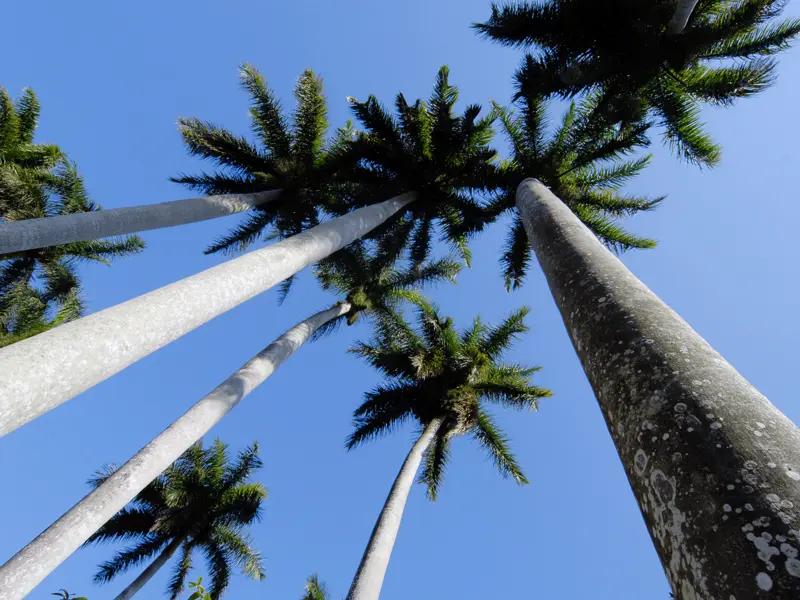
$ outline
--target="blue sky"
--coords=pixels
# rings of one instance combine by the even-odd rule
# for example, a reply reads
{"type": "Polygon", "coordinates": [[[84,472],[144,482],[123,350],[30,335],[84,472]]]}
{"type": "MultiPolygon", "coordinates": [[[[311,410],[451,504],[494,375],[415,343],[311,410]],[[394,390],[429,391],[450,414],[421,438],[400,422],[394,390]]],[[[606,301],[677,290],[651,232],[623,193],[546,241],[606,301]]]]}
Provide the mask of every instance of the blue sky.
{"type": "MultiPolygon", "coordinates": [[[[163,201],[188,196],[167,177],[202,167],[184,153],[174,123],[177,116],[198,116],[241,133],[248,132],[247,97],[237,86],[236,69],[245,60],[257,66],[288,106],[296,76],[307,67],[324,76],[334,127],[348,119],[345,97],[375,94],[389,104],[400,89],[410,98],[428,97],[438,66],[447,64],[465,102],[508,101],[518,53],[478,39],[467,26],[489,14],[485,0],[290,2],[223,2],[55,3],[33,0],[6,5],[0,31],[6,49],[0,83],[15,95],[26,85],[34,88],[44,106],[37,140],[58,143],[77,161],[94,199],[106,208],[163,201]]],[[[458,286],[432,289],[431,296],[462,325],[479,313],[492,322],[524,303],[532,307],[531,331],[508,356],[545,367],[536,382],[555,391],[536,414],[499,414],[532,484],[523,489],[500,479],[469,440],[459,440],[438,502],[428,503],[420,486],[413,490],[385,583],[382,599],[430,598],[667,599],[669,590],[603,421],[543,279],[535,268],[526,286],[511,295],[504,291],[497,262],[504,227],[496,225],[473,243],[474,267],[460,276],[458,286]]],[[[629,189],[669,198],[654,214],[637,217],[629,226],[660,241],[659,249],[625,256],[628,266],[793,420],[800,421],[795,379],[798,334],[797,153],[800,50],[783,55],[777,86],[728,110],[707,110],[708,128],[724,148],[723,163],[711,172],[682,164],[656,143],[654,164],[629,189]]],[[[236,576],[228,599],[299,598],[305,577],[317,571],[336,598],[344,597],[376,517],[413,438],[411,427],[349,454],[343,450],[352,410],[378,377],[344,350],[370,330],[361,324],[305,348],[211,432],[236,448],[259,439],[266,467],[257,476],[270,490],[263,522],[252,531],[265,560],[267,580],[257,584],[236,576]]],[[[86,493],[85,479],[104,462],[122,462],[283,330],[333,301],[306,275],[282,308],[276,305],[274,291],[249,301],[0,441],[0,562],[8,558],[86,493]]],[[[148,251],[113,267],[91,266],[82,269],[90,310],[100,310],[218,263],[222,258],[203,256],[204,245],[237,221],[232,218],[144,234],[148,251]]],[[[43,599],[60,587],[96,599],[118,593],[133,574],[99,589],[90,582],[96,565],[112,552],[110,546],[78,551],[30,596],[43,599]]],[[[145,600],[163,598],[164,572],[137,597],[145,600]]],[[[204,574],[200,559],[193,577],[204,574]]],[[[796,3],[786,13],[800,14],[796,3]]]]}

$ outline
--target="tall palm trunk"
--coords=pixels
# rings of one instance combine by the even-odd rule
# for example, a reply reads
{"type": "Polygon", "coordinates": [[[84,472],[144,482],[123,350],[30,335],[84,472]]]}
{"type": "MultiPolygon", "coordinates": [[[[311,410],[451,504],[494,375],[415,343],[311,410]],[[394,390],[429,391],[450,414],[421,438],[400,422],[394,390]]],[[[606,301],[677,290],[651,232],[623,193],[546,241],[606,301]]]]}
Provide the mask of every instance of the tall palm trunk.
{"type": "Polygon", "coordinates": [[[349,303],[338,303],[329,309],[319,312],[296,325],[278,338],[197,403],[129,460],[106,481],[84,498],[0,568],[0,590],[13,591],[13,595],[0,595],[5,600],[15,600],[25,597],[50,573],[76,550],[96,531],[227,414],[246,396],[266,379],[322,326],[350,310],[349,303]]]}
{"type": "Polygon", "coordinates": [[[0,223],[0,255],[33,249],[175,226],[208,220],[248,210],[277,198],[281,190],[273,190],[251,194],[207,196],[148,205],[119,208],[0,223]]]}
{"type": "Polygon", "coordinates": [[[398,474],[376,523],[348,594],[347,600],[375,600],[379,598],[384,578],[399,529],[406,502],[424,453],[431,443],[442,423],[441,419],[435,419],[428,424],[412,447],[398,474]]]}
{"type": "Polygon", "coordinates": [[[580,360],[593,389],[672,589],[679,600],[722,598],[787,600],[800,598],[800,431],[673,311],[630,272],[555,195],[537,180],[527,179],[518,186],[516,200],[531,243],[580,360]]]}
{"type": "Polygon", "coordinates": [[[125,302],[4,348],[0,350],[0,437],[115,374],[131,364],[232,308],[265,291],[281,281],[362,237],[415,199],[414,193],[410,192],[375,205],[366,207],[259,250],[247,254],[125,302]]]}
{"type": "Polygon", "coordinates": [[[113,600],[127,600],[135,595],[170,559],[184,541],[186,537],[175,537],[168,545],[150,565],[130,584],[118,595],[113,600]]]}
{"type": "Polygon", "coordinates": [[[667,27],[667,33],[670,35],[677,35],[683,32],[699,0],[680,0],[667,27]]]}

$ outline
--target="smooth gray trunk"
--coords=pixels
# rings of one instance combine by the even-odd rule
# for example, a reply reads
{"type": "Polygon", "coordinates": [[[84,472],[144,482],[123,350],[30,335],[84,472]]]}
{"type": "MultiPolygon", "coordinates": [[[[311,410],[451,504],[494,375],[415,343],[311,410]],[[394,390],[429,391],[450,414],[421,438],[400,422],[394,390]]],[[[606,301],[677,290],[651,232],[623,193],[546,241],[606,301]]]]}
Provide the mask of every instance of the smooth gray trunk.
{"type": "Polygon", "coordinates": [[[415,194],[411,192],[372,206],[363,208],[265,248],[257,250],[141,296],[0,349],[0,437],[117,373],[131,364],[234,307],[265,291],[306,267],[317,262],[366,234],[414,200],[415,194]]]}
{"type": "Polygon", "coordinates": [[[672,18],[668,24],[667,29],[667,33],[670,35],[677,35],[683,32],[699,0],[681,0],[676,8],[672,18]]]}
{"type": "Polygon", "coordinates": [[[63,244],[176,226],[213,219],[248,210],[277,198],[282,190],[272,190],[250,194],[206,196],[148,205],[127,207],[0,223],[0,255],[63,244]]]}
{"type": "Polygon", "coordinates": [[[378,600],[387,568],[399,529],[406,502],[424,453],[431,443],[441,425],[441,419],[436,419],[427,425],[418,439],[412,447],[398,474],[372,532],[370,540],[362,558],[346,600],[378,600]]]}
{"type": "Polygon", "coordinates": [[[118,595],[113,600],[127,600],[135,595],[169,560],[174,554],[183,542],[186,537],[179,537],[171,541],[168,545],[150,565],[130,584],[118,595]]]}
{"type": "Polygon", "coordinates": [[[704,340],[610,253],[572,212],[540,182],[529,178],[519,185],[516,200],[531,243],[580,360],[592,386],[667,577],[678,600],[747,600],[759,598],[798,600],[800,593],[800,431],[704,340]]]}
{"type": "Polygon", "coordinates": [[[349,303],[339,303],[328,309],[322,311],[299,323],[278,338],[197,403],[115,472],[110,478],[84,498],[0,568],[0,597],[4,600],[16,600],[24,597],[89,538],[96,531],[180,456],[187,449],[211,429],[246,396],[267,378],[324,324],[345,314],[350,308],[349,303]]]}

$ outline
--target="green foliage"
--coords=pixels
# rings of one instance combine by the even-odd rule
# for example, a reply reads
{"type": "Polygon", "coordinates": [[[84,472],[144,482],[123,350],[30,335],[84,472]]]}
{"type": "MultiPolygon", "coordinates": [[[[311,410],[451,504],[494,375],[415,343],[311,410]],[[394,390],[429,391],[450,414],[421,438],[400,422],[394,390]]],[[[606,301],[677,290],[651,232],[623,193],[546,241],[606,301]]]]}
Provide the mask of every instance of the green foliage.
{"type": "Polygon", "coordinates": [[[531,376],[540,368],[501,363],[501,356],[527,328],[523,322],[528,309],[519,309],[495,327],[487,326],[477,317],[469,329],[456,331],[452,319],[442,317],[435,306],[419,303],[416,330],[396,313],[383,314],[377,323],[375,339],[368,343],[361,343],[351,350],[366,359],[368,363],[383,373],[388,380],[367,394],[365,400],[354,414],[355,429],[346,442],[347,448],[352,449],[369,440],[388,433],[404,422],[413,420],[422,428],[439,418],[442,423],[433,442],[426,452],[419,480],[426,485],[429,497],[435,501],[450,455],[450,440],[456,436],[470,434],[494,463],[502,475],[523,484],[528,483],[510,449],[508,440],[485,409],[487,402],[514,409],[536,409],[539,398],[551,396],[550,390],[532,385],[531,376]]]}
{"type": "Polygon", "coordinates": [[[443,66],[439,71],[432,95],[428,103],[420,99],[410,105],[402,93],[396,96],[394,116],[373,96],[362,102],[350,98],[352,111],[364,129],[341,149],[338,160],[341,178],[355,181],[371,191],[356,197],[356,202],[367,203],[385,199],[403,192],[414,191],[417,199],[395,220],[400,223],[409,216],[415,223],[410,239],[413,261],[418,265],[427,258],[430,251],[432,236],[437,226],[441,228],[443,239],[450,242],[466,262],[470,261],[467,243],[468,233],[480,228],[483,212],[475,194],[487,190],[494,168],[495,152],[489,145],[493,136],[493,114],[479,119],[481,106],[469,105],[460,116],[454,112],[459,90],[449,83],[449,70],[443,66]]]}
{"type": "Polygon", "coordinates": [[[50,594],[56,596],[64,600],[89,600],[85,597],[82,597],[73,595],[65,589],[62,589],[56,592],[50,594]]]}
{"type": "MultiPolygon", "coordinates": [[[[328,126],[327,108],[322,79],[309,70],[305,70],[298,79],[295,89],[296,106],[291,118],[285,116],[282,106],[257,69],[245,63],[240,70],[240,83],[250,97],[250,114],[255,144],[212,123],[192,118],[180,118],[178,124],[185,146],[191,155],[212,161],[218,168],[216,172],[177,176],[171,180],[208,195],[252,193],[278,189],[282,190],[279,198],[248,212],[238,226],[206,248],[206,253],[233,253],[243,251],[260,238],[268,240],[290,237],[320,223],[325,214],[332,212],[339,214],[345,210],[342,205],[348,194],[348,186],[336,182],[331,160],[353,134],[349,124],[326,142],[328,126]]],[[[282,299],[288,292],[293,279],[289,279],[282,287],[282,299]]]]}
{"type": "Polygon", "coordinates": [[[787,48],[800,31],[800,18],[775,21],[785,6],[784,0],[701,0],[696,6],[685,29],[679,34],[668,34],[667,28],[679,0],[612,0],[605,2],[590,0],[551,0],[547,2],[522,2],[493,7],[487,22],[473,25],[480,34],[502,44],[531,50],[516,75],[519,94],[555,94],[566,97],[593,91],[600,95],[603,117],[611,123],[634,121],[649,113],[664,127],[666,139],[681,158],[702,165],[713,165],[719,161],[720,149],[704,131],[698,108],[704,102],[727,105],[761,91],[773,81],[775,63],[772,56],[787,48]]]}
{"type": "Polygon", "coordinates": [[[354,324],[362,314],[380,315],[396,310],[402,301],[420,302],[422,298],[418,290],[423,286],[446,281],[453,282],[462,267],[457,261],[447,258],[419,264],[415,262],[407,266],[399,266],[409,233],[414,224],[407,218],[382,232],[376,240],[367,241],[359,240],[322,261],[315,267],[315,274],[323,289],[337,294],[341,300],[350,304],[350,310],[339,319],[330,322],[314,334],[317,338],[333,330],[344,320],[350,325],[354,324]]]}
{"type": "Polygon", "coordinates": [[[206,592],[205,588],[202,584],[202,577],[199,577],[196,582],[189,582],[188,587],[193,590],[194,590],[189,597],[188,600],[212,600],[210,594],[206,592]]]}
{"type": "Polygon", "coordinates": [[[656,242],[627,233],[613,221],[618,218],[654,209],[663,198],[648,198],[625,195],[618,189],[649,165],[650,156],[630,156],[650,143],[644,135],[649,125],[645,122],[612,125],[598,117],[600,97],[592,94],[580,102],[573,102],[553,131],[548,133],[547,102],[542,96],[526,96],[519,97],[515,104],[516,110],[494,104],[494,112],[510,143],[511,159],[500,164],[496,174],[497,189],[487,211],[486,222],[507,211],[513,212],[514,218],[507,236],[501,259],[507,290],[514,289],[522,285],[531,261],[531,252],[523,225],[515,207],[516,188],[525,177],[536,177],[544,183],[613,251],[622,251],[632,248],[652,248],[656,242]]]}
{"type": "Polygon", "coordinates": [[[318,574],[314,574],[308,578],[306,582],[304,595],[302,596],[302,600],[328,600],[328,594],[326,586],[318,580],[318,574]]]}
{"type": "MultiPolygon", "coordinates": [[[[144,247],[143,241],[135,235],[116,239],[85,241],[9,254],[0,255],[0,346],[8,345],[46,330],[61,323],[80,317],[84,308],[80,298],[80,285],[76,268],[79,261],[99,262],[109,266],[113,259],[140,252],[144,247]]],[[[92,211],[101,209],[91,201],[75,165],[71,163],[56,145],[32,143],[40,111],[39,103],[34,93],[27,88],[14,104],[6,91],[0,87],[0,221],[15,221],[92,211]]]]}
{"type": "MultiPolygon", "coordinates": [[[[171,600],[175,600],[182,592],[192,565],[192,554],[199,551],[205,556],[211,580],[208,598],[217,600],[227,587],[233,567],[237,567],[248,577],[259,580],[264,577],[259,552],[252,546],[246,529],[260,520],[262,503],[268,493],[261,484],[248,482],[254,471],[262,467],[257,442],[246,448],[235,458],[231,458],[225,445],[217,439],[211,447],[204,449],[199,443],[194,445],[85,542],[132,541],[131,545],[101,565],[95,577],[95,582],[104,583],[154,557],[174,541],[180,540],[180,557],[173,569],[167,592],[171,600]]],[[[116,469],[108,467],[94,475],[89,482],[95,489],[110,477],[116,469]]]]}

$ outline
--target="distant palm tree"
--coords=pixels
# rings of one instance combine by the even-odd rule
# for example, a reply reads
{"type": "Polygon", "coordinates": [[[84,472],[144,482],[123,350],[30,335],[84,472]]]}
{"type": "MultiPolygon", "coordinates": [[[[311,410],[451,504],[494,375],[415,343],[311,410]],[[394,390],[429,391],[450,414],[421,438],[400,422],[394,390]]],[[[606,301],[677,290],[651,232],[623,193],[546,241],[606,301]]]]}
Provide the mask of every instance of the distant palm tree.
{"type": "Polygon", "coordinates": [[[301,600],[328,600],[328,593],[325,585],[319,581],[317,574],[314,574],[307,579],[305,587],[305,592],[301,600]]]}
{"type": "Polygon", "coordinates": [[[705,134],[700,117],[700,103],[728,106],[738,98],[750,96],[766,88],[774,79],[775,60],[770,57],[787,48],[800,31],[800,19],[775,20],[787,3],[782,0],[655,0],[643,3],[637,0],[553,0],[493,5],[490,19],[474,26],[483,36],[505,45],[536,49],[527,55],[516,75],[519,92],[526,94],[556,94],[566,97],[591,90],[600,91],[605,115],[611,121],[636,119],[650,112],[666,130],[666,138],[682,158],[696,163],[714,165],[720,158],[720,148],[705,134]]]}
{"type": "MultiPolygon", "coordinates": [[[[133,597],[180,548],[180,559],[175,565],[167,591],[171,600],[175,600],[183,590],[186,579],[192,567],[192,553],[201,551],[207,560],[211,583],[209,591],[212,600],[217,600],[227,587],[233,566],[238,566],[246,576],[259,580],[263,577],[260,555],[250,543],[246,529],[260,519],[261,505],[268,493],[262,484],[248,482],[254,471],[261,467],[257,443],[244,449],[234,461],[229,457],[226,445],[217,439],[211,447],[204,449],[198,444],[192,446],[170,467],[140,492],[129,506],[124,508],[90,537],[87,543],[136,539],[133,545],[120,552],[101,566],[95,577],[96,582],[105,583],[150,558],[156,556],[149,566],[116,598],[120,600],[133,597]]],[[[112,476],[115,470],[109,468],[93,477],[89,482],[96,489],[112,476]]]]}
{"type": "Polygon", "coordinates": [[[421,427],[421,434],[414,444],[399,473],[378,519],[349,592],[347,600],[376,600],[379,596],[408,495],[420,464],[424,460],[425,464],[419,480],[426,485],[429,498],[435,501],[450,455],[450,442],[456,436],[469,434],[487,453],[502,475],[522,484],[528,482],[509,448],[509,441],[483,406],[488,402],[519,410],[536,408],[538,399],[552,395],[549,391],[531,384],[529,379],[538,368],[500,362],[500,357],[518,335],[528,330],[523,322],[527,309],[520,309],[495,327],[488,327],[477,318],[470,329],[458,333],[450,318],[442,318],[435,307],[422,305],[418,312],[418,331],[414,331],[400,316],[386,316],[379,321],[375,340],[371,343],[361,343],[353,350],[388,377],[389,381],[366,395],[366,400],[355,412],[355,431],[348,437],[347,448],[351,449],[378,436],[386,434],[402,423],[413,420],[421,427]]]}
{"type": "Polygon", "coordinates": [[[495,104],[494,110],[510,143],[511,157],[499,165],[497,190],[489,207],[486,221],[491,221],[504,211],[513,212],[513,222],[508,232],[506,245],[501,259],[507,290],[521,286],[531,259],[531,253],[522,218],[515,205],[517,187],[526,178],[535,177],[551,188],[605,245],[618,252],[633,248],[653,248],[657,242],[628,233],[615,222],[618,218],[654,209],[664,199],[634,196],[620,193],[619,188],[643,170],[650,163],[651,155],[639,156],[625,160],[626,156],[650,144],[645,135],[650,124],[644,121],[610,126],[598,118],[598,96],[591,96],[578,103],[573,102],[553,132],[548,135],[547,100],[541,96],[523,95],[516,102],[517,111],[495,104]]]}
{"type": "MultiPolygon", "coordinates": [[[[109,264],[112,259],[140,252],[145,245],[139,238],[132,236],[116,240],[80,242],[60,245],[44,249],[0,254],[0,336],[6,343],[23,339],[57,324],[76,318],[82,313],[83,307],[78,300],[80,286],[76,266],[81,260],[109,264]],[[36,310],[36,327],[28,327],[34,295],[44,310],[36,310]],[[47,317],[60,311],[60,316],[47,317]]],[[[55,145],[33,143],[34,134],[41,106],[32,90],[26,89],[16,103],[12,102],[7,92],[0,87],[0,224],[59,215],[89,212],[100,210],[90,199],[74,164],[69,163],[61,150],[55,145]]]]}

